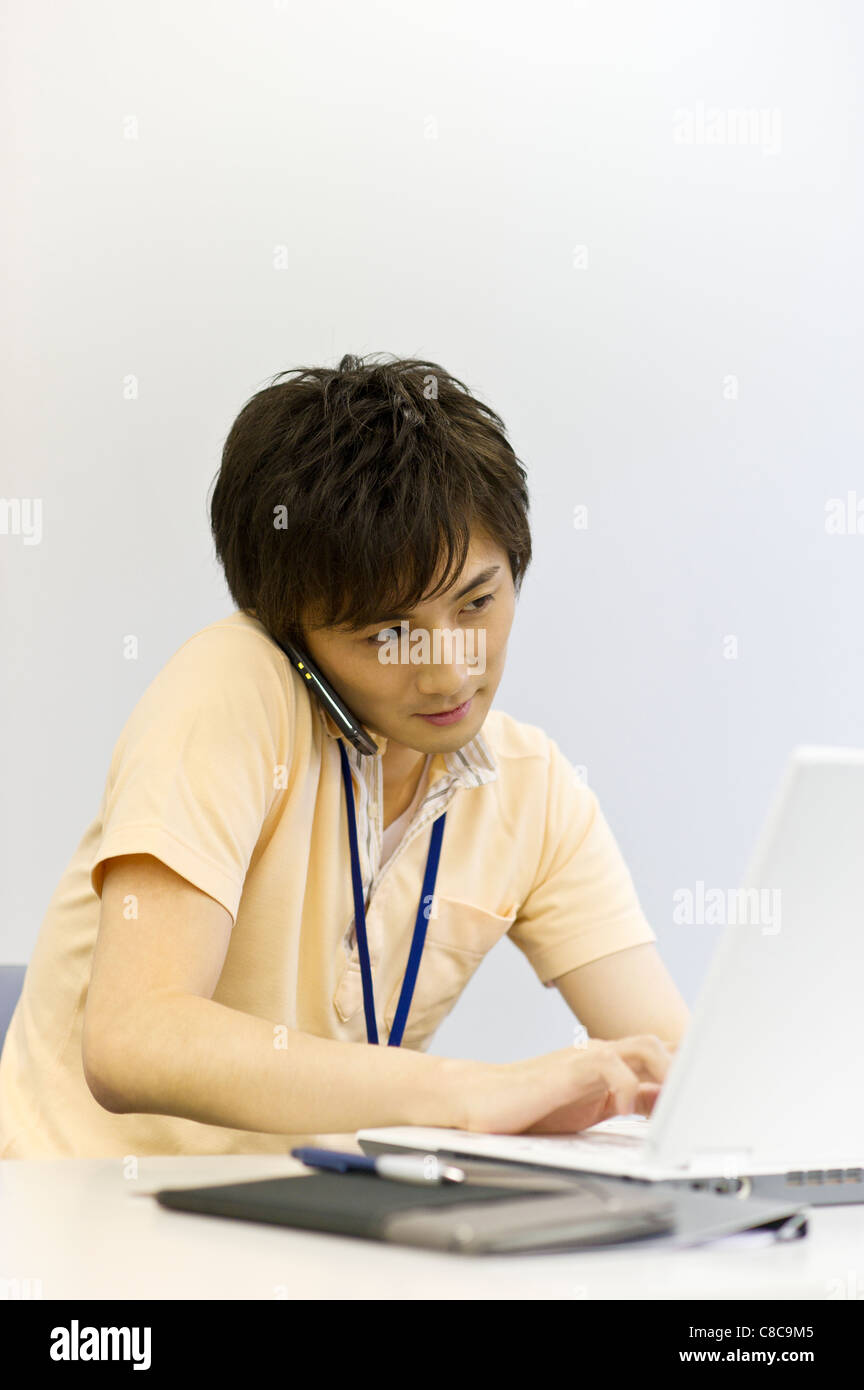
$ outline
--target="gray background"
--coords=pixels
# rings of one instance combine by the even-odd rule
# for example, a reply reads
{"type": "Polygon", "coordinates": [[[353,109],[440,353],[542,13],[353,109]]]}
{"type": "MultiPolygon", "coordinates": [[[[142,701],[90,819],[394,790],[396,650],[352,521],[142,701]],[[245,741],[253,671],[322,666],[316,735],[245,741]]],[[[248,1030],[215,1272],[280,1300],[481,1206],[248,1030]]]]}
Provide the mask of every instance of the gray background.
{"type": "MultiPolygon", "coordinates": [[[[276,371],[375,350],[431,358],[466,381],[502,414],[530,477],[535,558],[524,585],[496,706],[546,729],[587,773],[615,830],[670,969],[692,1003],[718,930],[672,923],[676,889],[737,886],[789,750],[796,742],[861,744],[863,535],[826,532],[826,503],[864,489],[862,458],[862,11],[853,3],[596,0],[587,4],[337,3],[24,3],[5,3],[4,183],[15,191],[3,249],[10,270],[3,341],[4,498],[42,498],[42,540],[1,534],[4,764],[0,960],[26,959],[56,881],[97,809],[114,741],[143,689],[190,633],[232,610],[210,544],[205,501],[226,432],[242,403],[276,371]],[[138,660],[123,657],[128,634],[138,637],[138,660]],[[573,526],[576,507],[587,506],[588,528],[573,526]]],[[[574,1024],[566,1008],[506,940],[485,960],[431,1050],[499,1061],[568,1045],[574,1024]]]]}

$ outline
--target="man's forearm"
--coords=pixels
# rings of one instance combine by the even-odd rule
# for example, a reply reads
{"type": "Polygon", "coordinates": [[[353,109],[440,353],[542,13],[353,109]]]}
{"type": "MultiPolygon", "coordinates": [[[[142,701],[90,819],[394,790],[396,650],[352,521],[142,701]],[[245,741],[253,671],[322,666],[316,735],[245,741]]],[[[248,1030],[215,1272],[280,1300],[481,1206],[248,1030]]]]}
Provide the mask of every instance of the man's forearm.
{"type": "Polygon", "coordinates": [[[85,1049],[88,1085],[101,1105],[115,1113],[159,1113],[230,1128],[282,1134],[345,1133],[364,1127],[406,1124],[463,1127],[467,1111],[466,1086],[483,1069],[480,1063],[430,1056],[416,1050],[345,1042],[321,1038],[234,1010],[204,997],[165,992],[147,996],[121,1018],[113,1018],[111,1029],[85,1049]]]}

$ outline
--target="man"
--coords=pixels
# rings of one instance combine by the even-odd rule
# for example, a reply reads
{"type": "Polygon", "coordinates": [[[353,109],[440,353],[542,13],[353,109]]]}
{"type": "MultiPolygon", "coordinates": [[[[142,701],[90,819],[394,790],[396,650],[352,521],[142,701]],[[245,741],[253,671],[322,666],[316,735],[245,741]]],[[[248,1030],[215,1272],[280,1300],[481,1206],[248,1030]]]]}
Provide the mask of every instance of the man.
{"type": "Polygon", "coordinates": [[[211,507],[213,536],[237,610],[184,642],[143,694],[115,746],[102,802],[50,902],[0,1063],[0,1157],[287,1151],[312,1136],[349,1135],[361,1127],[410,1123],[502,1132],[577,1131],[616,1113],[650,1111],[689,1015],[656,950],[626,866],[595,798],[546,734],[491,707],[503,670],[518,589],[531,555],[525,476],[496,414],[435,363],[348,358],[336,369],[297,369],[247,401],[228,435],[211,507]],[[505,1065],[435,1057],[424,1050],[483,957],[506,934],[524,952],[544,984],[556,984],[591,1036],[588,1044],[505,1065]],[[375,741],[375,754],[358,753],[287,656],[283,642],[306,653],[375,741]],[[399,1013],[415,937],[422,947],[406,1018],[399,1013]]]}

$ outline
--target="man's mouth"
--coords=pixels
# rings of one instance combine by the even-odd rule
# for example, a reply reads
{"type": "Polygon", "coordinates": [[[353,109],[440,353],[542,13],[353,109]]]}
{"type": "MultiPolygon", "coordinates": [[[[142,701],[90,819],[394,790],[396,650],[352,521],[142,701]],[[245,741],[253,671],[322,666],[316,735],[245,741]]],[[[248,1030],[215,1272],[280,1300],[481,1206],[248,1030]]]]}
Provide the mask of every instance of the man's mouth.
{"type": "Polygon", "coordinates": [[[446,710],[428,713],[421,712],[418,716],[434,724],[447,724],[456,722],[467,714],[472,704],[473,695],[459,705],[446,710]]]}

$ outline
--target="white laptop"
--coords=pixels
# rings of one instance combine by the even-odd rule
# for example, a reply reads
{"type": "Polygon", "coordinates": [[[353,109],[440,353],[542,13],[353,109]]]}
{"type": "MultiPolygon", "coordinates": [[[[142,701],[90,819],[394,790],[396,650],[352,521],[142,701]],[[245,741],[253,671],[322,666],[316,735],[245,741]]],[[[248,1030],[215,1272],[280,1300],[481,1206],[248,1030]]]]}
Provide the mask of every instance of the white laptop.
{"type": "Polygon", "coordinates": [[[650,1118],[618,1117],[571,1136],[493,1135],[453,1129],[406,1126],[362,1129],[357,1138],[366,1153],[408,1148],[653,1181],[744,1178],[747,1191],[769,1190],[757,1175],[777,1175],[808,1192],[820,1185],[819,1202],[864,1201],[864,816],[864,750],[801,747],[795,750],[741,890],[721,891],[694,886],[694,920],[726,924],[685,1037],[676,1053],[650,1118]]]}

